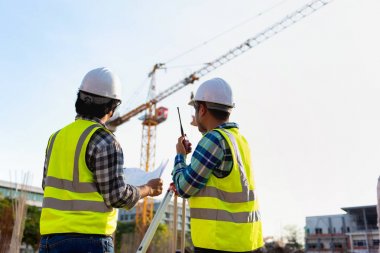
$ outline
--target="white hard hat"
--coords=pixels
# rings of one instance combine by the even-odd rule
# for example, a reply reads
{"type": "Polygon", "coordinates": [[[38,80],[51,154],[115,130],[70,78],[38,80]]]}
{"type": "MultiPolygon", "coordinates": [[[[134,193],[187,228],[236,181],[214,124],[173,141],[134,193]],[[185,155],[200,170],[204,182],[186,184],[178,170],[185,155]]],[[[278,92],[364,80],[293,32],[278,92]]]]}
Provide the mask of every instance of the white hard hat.
{"type": "Polygon", "coordinates": [[[202,83],[197,90],[196,94],[192,101],[190,101],[189,105],[194,105],[195,101],[203,101],[208,103],[207,106],[210,109],[215,109],[219,110],[230,111],[230,109],[234,107],[233,97],[231,88],[229,84],[224,80],[220,78],[213,78],[202,83]]]}
{"type": "Polygon", "coordinates": [[[113,99],[121,100],[121,83],[119,77],[113,73],[110,69],[103,67],[97,68],[90,71],[85,75],[79,88],[79,90],[100,96],[113,99]]]}

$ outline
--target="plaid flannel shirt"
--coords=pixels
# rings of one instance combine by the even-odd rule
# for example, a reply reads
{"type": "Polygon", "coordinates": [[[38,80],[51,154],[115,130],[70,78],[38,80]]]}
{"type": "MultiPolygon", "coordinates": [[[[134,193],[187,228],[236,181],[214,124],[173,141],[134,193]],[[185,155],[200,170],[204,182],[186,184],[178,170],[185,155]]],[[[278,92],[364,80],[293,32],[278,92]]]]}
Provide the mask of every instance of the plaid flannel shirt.
{"type": "MultiPolygon", "coordinates": [[[[181,154],[176,154],[174,169],[172,173],[172,178],[178,192],[181,197],[188,198],[194,195],[205,186],[208,180],[212,174],[220,178],[228,176],[232,170],[233,164],[233,160],[231,150],[227,142],[219,132],[215,131],[210,131],[204,135],[198,144],[192,156],[190,165],[186,165],[186,157],[181,154]]],[[[217,127],[226,129],[239,127],[236,123],[228,122],[217,127]]]]}
{"type": "MultiPolygon", "coordinates": [[[[122,148],[114,136],[103,129],[98,129],[92,136],[88,144],[86,151],[86,163],[91,172],[93,173],[95,182],[99,193],[103,196],[105,204],[110,207],[131,209],[135,205],[140,198],[139,190],[134,186],[126,184],[123,169],[124,161],[122,148]]],[[[105,127],[98,118],[88,118],[77,116],[76,119],[80,119],[92,121],[101,124],[105,127]]],[[[47,174],[46,162],[47,162],[45,157],[44,174],[42,185],[43,189],[45,185],[45,178],[47,174]]]]}

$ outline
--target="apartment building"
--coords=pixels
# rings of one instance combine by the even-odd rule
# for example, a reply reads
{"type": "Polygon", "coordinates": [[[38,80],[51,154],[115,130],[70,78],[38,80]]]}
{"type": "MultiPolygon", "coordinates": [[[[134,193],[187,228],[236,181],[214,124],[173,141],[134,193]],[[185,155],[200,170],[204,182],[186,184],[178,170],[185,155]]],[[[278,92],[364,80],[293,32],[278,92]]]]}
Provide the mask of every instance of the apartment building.
{"type": "Polygon", "coordinates": [[[346,207],[341,209],[347,213],[341,214],[306,217],[305,238],[305,251],[309,253],[325,252],[364,253],[377,253],[379,249],[379,230],[377,226],[377,214],[375,205],[368,206],[346,207]]]}

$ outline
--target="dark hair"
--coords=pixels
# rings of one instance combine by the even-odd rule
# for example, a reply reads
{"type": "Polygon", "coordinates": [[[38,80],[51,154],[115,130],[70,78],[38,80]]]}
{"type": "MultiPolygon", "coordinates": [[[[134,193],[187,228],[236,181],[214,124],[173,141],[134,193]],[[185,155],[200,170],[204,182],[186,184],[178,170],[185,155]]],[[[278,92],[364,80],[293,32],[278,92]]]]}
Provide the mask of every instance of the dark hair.
{"type": "Polygon", "coordinates": [[[75,105],[76,111],[79,115],[92,118],[93,117],[99,118],[99,119],[103,117],[110,112],[116,109],[116,107],[120,104],[120,100],[113,99],[109,99],[109,101],[107,101],[108,99],[103,97],[88,93],[87,92],[79,91],[77,95],[77,99],[75,105]],[[107,102],[101,104],[92,102],[91,100],[93,99],[86,99],[82,100],[80,96],[81,92],[86,95],[86,96],[91,98],[91,97],[96,99],[99,98],[103,99],[103,100],[107,102]]]}
{"type": "Polygon", "coordinates": [[[206,107],[208,111],[209,111],[212,116],[218,120],[220,120],[225,121],[229,119],[230,113],[230,112],[219,110],[207,108],[206,102],[202,101],[196,101],[196,107],[195,105],[196,110],[199,110],[199,105],[201,104],[205,107],[206,107]]]}

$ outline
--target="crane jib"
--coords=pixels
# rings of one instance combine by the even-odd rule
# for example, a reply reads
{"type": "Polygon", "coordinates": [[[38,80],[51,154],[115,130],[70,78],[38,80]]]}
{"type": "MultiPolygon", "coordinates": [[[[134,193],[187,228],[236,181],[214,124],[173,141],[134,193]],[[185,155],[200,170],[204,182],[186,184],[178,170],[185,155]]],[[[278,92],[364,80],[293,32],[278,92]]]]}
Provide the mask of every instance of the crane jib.
{"type": "MultiPolygon", "coordinates": [[[[193,83],[210,72],[216,69],[252,48],[258,45],[282,31],[318,10],[334,0],[314,0],[285,17],[268,28],[260,32],[226,53],[195,72],[189,76],[178,82],[167,89],[160,93],[153,99],[148,102],[113,120],[107,124],[113,127],[117,127],[148,108],[152,105],[157,103],[179,90],[183,88],[189,84],[193,83]]],[[[165,64],[160,63],[157,67],[163,66],[165,64]]]]}

